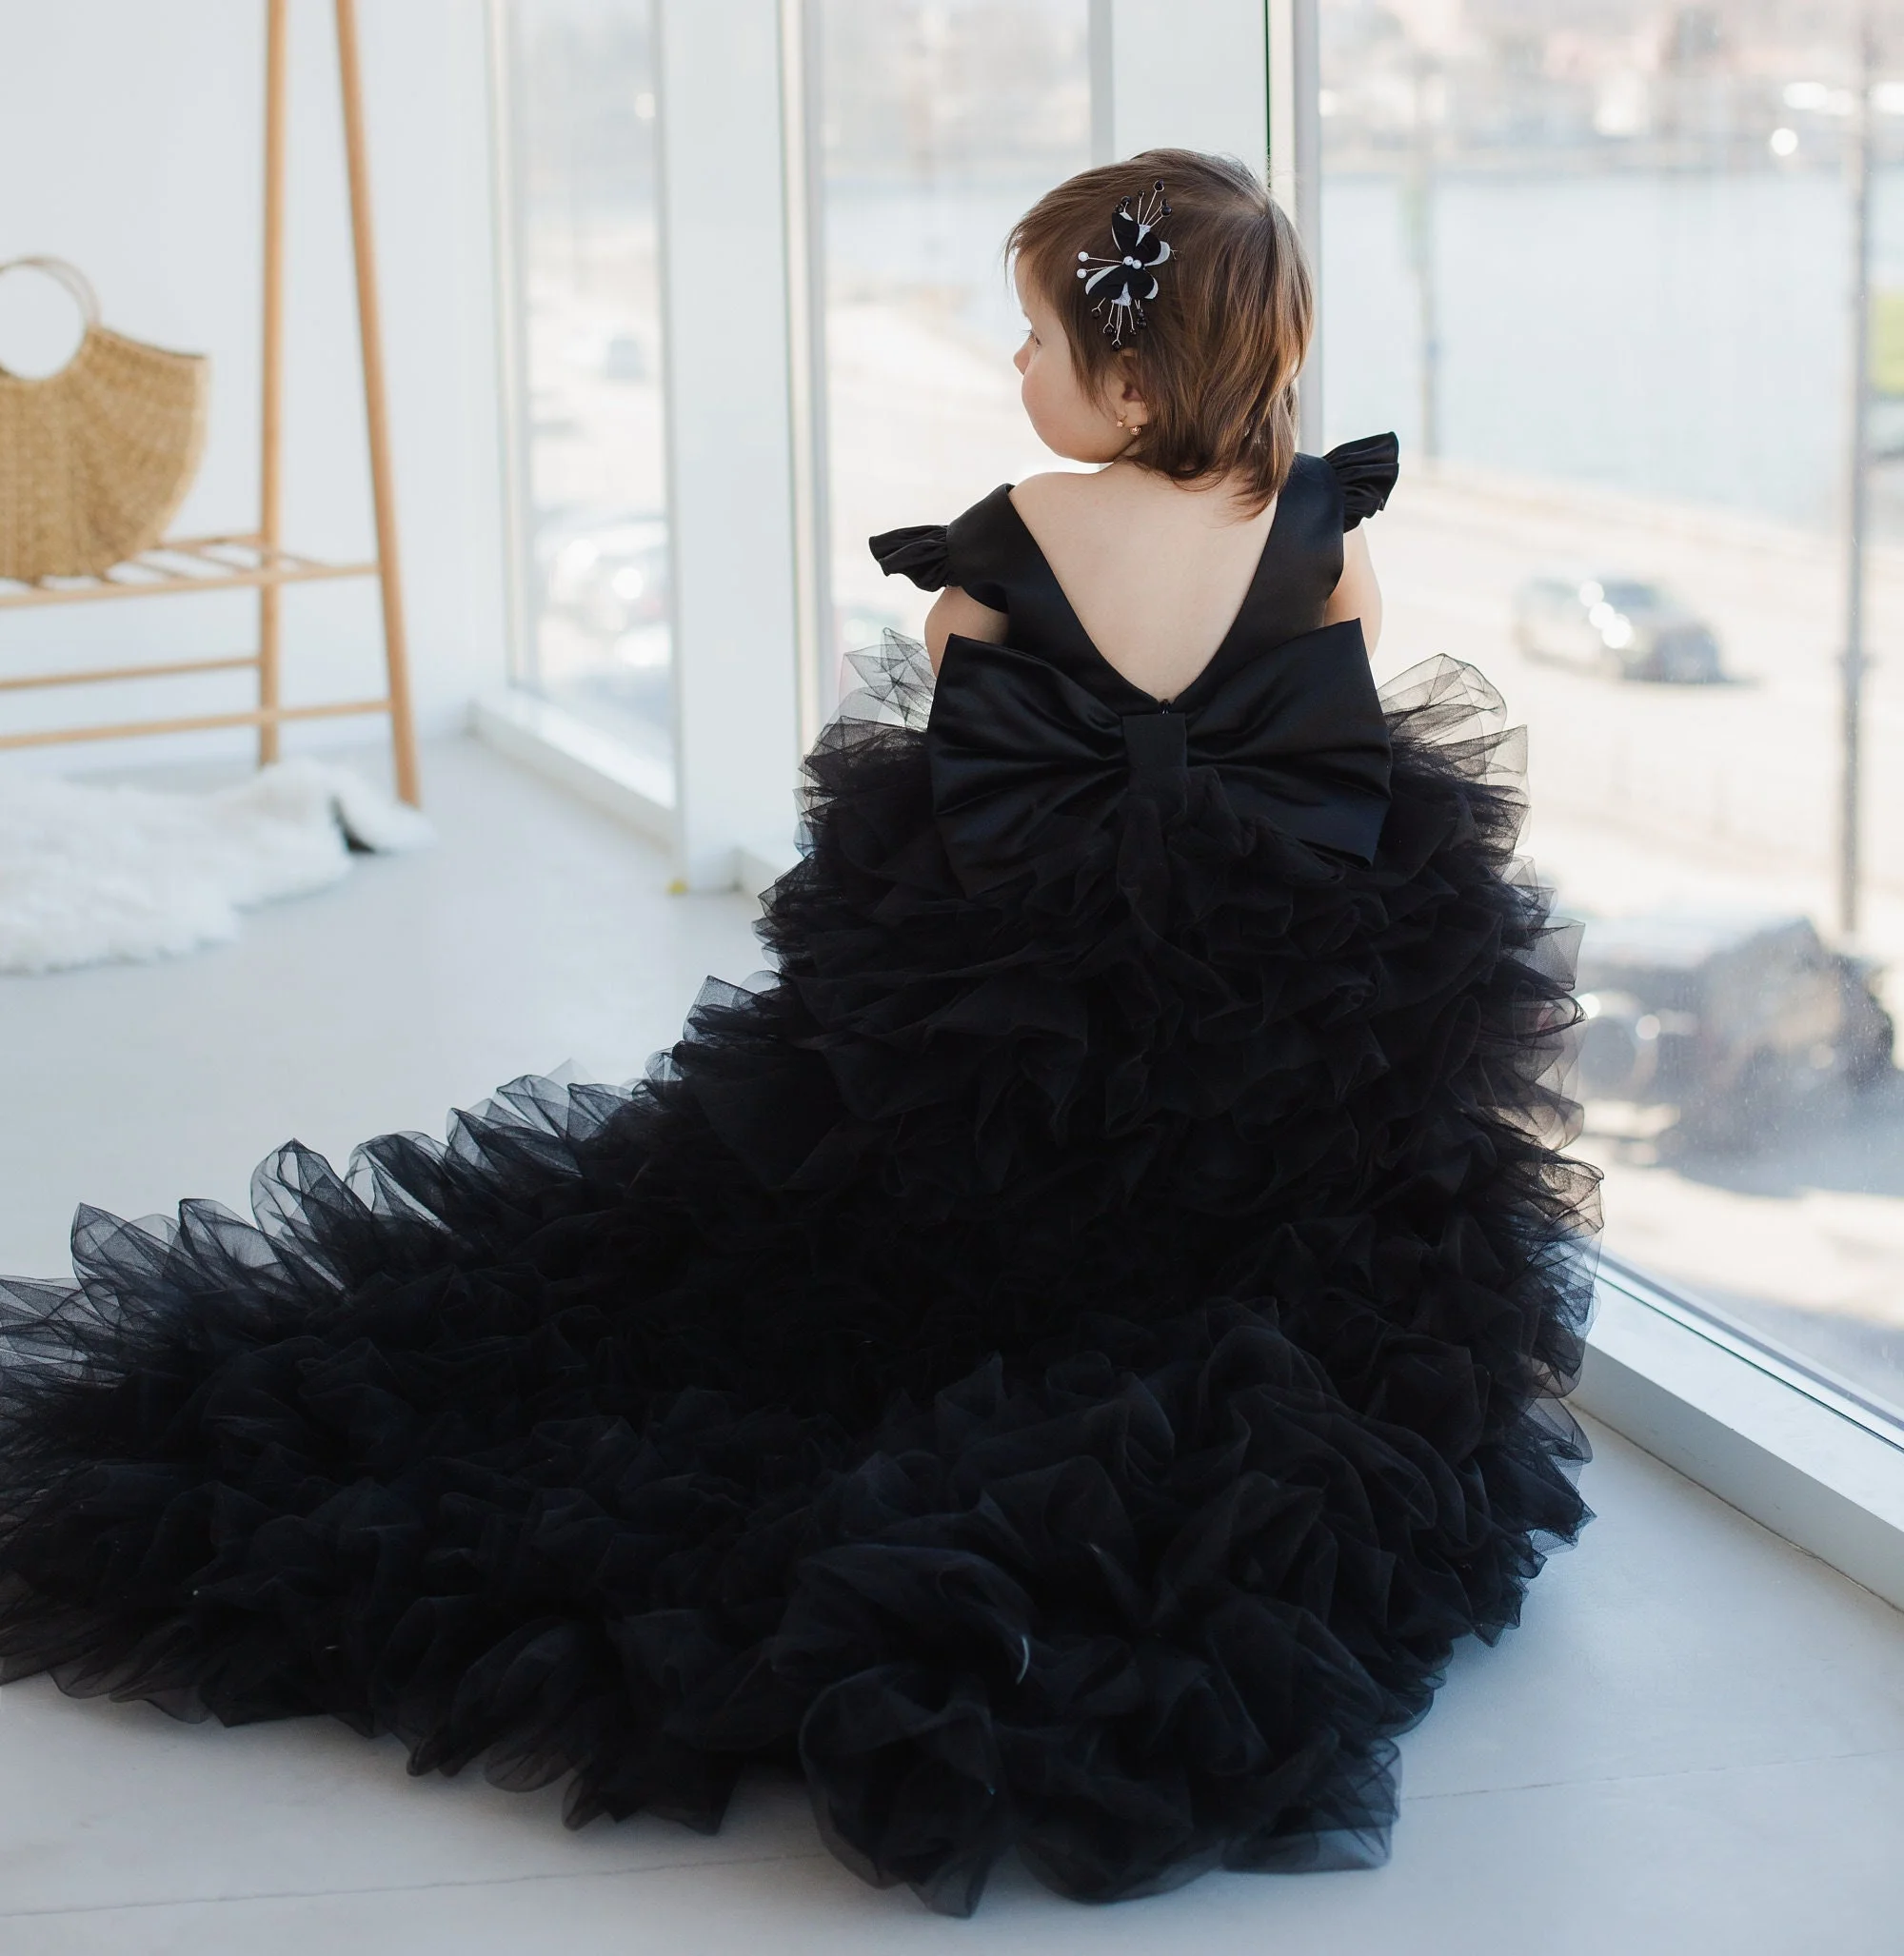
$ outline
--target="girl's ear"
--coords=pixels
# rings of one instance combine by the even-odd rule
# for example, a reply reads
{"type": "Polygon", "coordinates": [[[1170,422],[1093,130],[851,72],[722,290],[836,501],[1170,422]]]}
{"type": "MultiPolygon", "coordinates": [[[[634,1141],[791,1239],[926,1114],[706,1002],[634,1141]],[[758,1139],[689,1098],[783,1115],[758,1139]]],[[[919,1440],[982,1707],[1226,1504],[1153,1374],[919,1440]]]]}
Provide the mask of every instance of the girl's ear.
{"type": "Polygon", "coordinates": [[[1121,425],[1133,432],[1144,425],[1148,419],[1148,405],[1137,379],[1133,349],[1123,347],[1118,354],[1114,365],[1106,376],[1106,395],[1121,425]]]}

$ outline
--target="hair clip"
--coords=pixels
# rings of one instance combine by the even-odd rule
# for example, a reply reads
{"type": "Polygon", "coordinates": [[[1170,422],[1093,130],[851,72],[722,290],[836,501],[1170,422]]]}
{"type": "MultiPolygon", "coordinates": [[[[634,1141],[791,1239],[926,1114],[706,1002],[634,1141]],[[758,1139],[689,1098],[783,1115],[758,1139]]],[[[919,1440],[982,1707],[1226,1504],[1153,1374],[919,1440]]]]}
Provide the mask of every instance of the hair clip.
{"type": "Polygon", "coordinates": [[[1158,178],[1133,209],[1131,197],[1121,198],[1111,220],[1115,258],[1100,259],[1081,249],[1077,278],[1085,282],[1085,293],[1097,299],[1090,310],[1103,319],[1103,331],[1114,345],[1121,346],[1126,324],[1134,331],[1147,325],[1141,302],[1158,298],[1160,287],[1153,269],[1170,257],[1171,247],[1155,230],[1159,220],[1169,215],[1171,207],[1163,197],[1163,181],[1158,178]]]}

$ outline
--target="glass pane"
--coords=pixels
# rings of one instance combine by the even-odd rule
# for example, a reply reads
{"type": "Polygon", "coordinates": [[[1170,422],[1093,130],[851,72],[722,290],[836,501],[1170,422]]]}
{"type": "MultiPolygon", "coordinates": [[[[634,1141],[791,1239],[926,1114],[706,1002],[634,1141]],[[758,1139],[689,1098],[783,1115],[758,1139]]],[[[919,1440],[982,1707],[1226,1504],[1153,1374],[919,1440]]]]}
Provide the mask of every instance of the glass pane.
{"type": "Polygon", "coordinates": [[[529,636],[522,682],[659,762],[671,760],[670,607],[662,414],[654,30],[650,0],[512,0],[512,101],[526,482],[529,636]]]}
{"type": "Polygon", "coordinates": [[[1880,49],[1874,88],[1874,473],[1867,627],[1878,662],[1863,687],[1862,923],[1848,935],[1837,904],[1852,312],[1855,45],[1852,6],[1797,0],[1718,6],[1562,0],[1323,0],[1323,363],[1331,440],[1396,425],[1407,457],[1401,491],[1372,535],[1391,606],[1378,662],[1384,676],[1438,651],[1475,660],[1531,728],[1532,858],[1585,926],[1584,1155],[1606,1168],[1607,1248],[1877,1399],[1904,1407],[1904,1116],[1887,1016],[1904,959],[1904,660],[1891,655],[1904,614],[1904,33],[1880,49]]]}
{"type": "Polygon", "coordinates": [[[868,643],[887,625],[917,633],[931,600],[901,580],[884,580],[865,547],[868,535],[909,523],[945,522],[1002,482],[1064,464],[1039,445],[1022,415],[1012,361],[1023,326],[1002,265],[1002,244],[1014,220],[1047,188],[1091,161],[1087,0],[820,0],[819,89],[823,152],[832,594],[840,650],[868,643]]]}

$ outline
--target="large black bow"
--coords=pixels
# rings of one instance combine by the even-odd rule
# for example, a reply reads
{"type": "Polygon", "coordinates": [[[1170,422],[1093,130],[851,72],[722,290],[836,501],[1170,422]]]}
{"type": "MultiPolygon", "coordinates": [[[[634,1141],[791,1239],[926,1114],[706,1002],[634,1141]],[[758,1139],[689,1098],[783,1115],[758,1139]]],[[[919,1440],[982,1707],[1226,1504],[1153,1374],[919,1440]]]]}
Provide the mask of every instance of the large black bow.
{"type": "Polygon", "coordinates": [[[1366,861],[1373,859],[1389,802],[1390,750],[1387,725],[1369,668],[1359,620],[1316,630],[1195,682],[1174,705],[1122,715],[1048,662],[1004,645],[953,637],[938,681],[927,734],[935,816],[954,866],[974,892],[1007,880],[1051,852],[1104,829],[1133,794],[1160,804],[1166,823],[1225,802],[1232,815],[1366,861]]]}

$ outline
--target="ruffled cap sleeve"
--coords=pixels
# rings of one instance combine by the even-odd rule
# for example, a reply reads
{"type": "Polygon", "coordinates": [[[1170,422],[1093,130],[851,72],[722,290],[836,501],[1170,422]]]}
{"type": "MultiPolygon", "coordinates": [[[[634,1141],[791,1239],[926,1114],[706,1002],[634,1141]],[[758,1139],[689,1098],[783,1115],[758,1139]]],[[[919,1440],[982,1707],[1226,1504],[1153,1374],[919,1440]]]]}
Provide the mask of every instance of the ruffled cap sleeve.
{"type": "Polygon", "coordinates": [[[886,575],[902,574],[928,592],[956,584],[982,605],[1009,614],[1013,608],[1011,595],[1028,572],[1025,550],[1035,550],[1010,502],[1010,484],[1002,484],[949,524],[908,526],[871,537],[868,545],[886,575]]]}
{"type": "Polygon", "coordinates": [[[925,524],[899,528],[869,538],[869,548],[886,575],[902,574],[924,591],[940,590],[952,581],[946,524],[925,524]]]}
{"type": "Polygon", "coordinates": [[[1398,476],[1398,443],[1394,433],[1389,432],[1339,445],[1323,457],[1335,475],[1343,494],[1343,530],[1355,528],[1366,517],[1372,516],[1385,505],[1398,476]]]}

